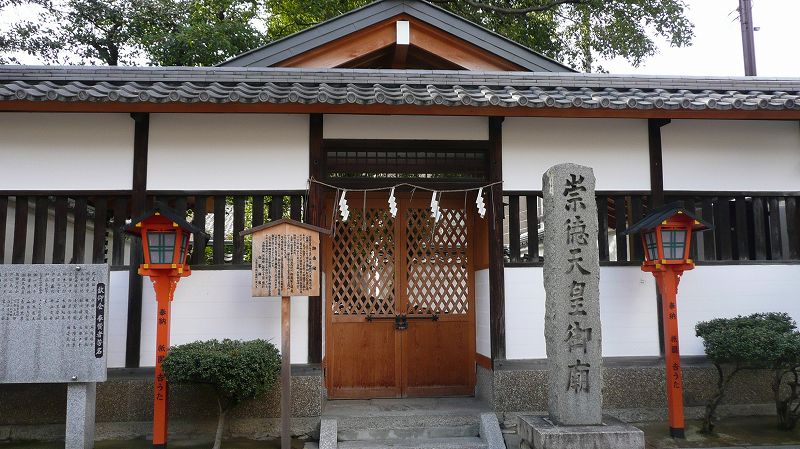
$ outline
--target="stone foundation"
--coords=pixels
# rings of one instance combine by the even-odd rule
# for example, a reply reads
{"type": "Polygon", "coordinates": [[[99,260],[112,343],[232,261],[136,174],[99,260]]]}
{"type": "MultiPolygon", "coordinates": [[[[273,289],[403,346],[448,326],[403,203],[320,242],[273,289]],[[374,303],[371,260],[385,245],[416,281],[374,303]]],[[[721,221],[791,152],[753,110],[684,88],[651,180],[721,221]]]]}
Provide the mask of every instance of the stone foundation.
{"type": "MultiPolygon", "coordinates": [[[[153,368],[132,370],[110,369],[107,382],[97,384],[96,423],[96,439],[143,438],[152,434],[153,368]]],[[[66,384],[2,384],[0,388],[0,440],[21,440],[25,439],[58,440],[64,438],[66,407],[66,384]]],[[[213,436],[216,429],[218,406],[210,387],[202,385],[171,385],[170,390],[170,433],[191,437],[213,436]]],[[[276,386],[262,397],[241,404],[231,411],[228,418],[227,432],[231,437],[266,438],[278,436],[280,432],[280,387],[276,386]]],[[[292,433],[299,435],[317,432],[323,401],[323,383],[322,372],[318,367],[302,365],[292,368],[292,433]]]]}
{"type": "MultiPolygon", "coordinates": [[[[641,422],[667,419],[663,360],[656,358],[607,358],[604,362],[605,387],[603,391],[603,412],[626,422],[641,422]]],[[[144,438],[151,433],[153,368],[132,370],[110,369],[108,381],[97,385],[96,439],[144,438]]],[[[66,384],[6,384],[0,386],[0,440],[19,439],[63,440],[66,409],[66,384]]],[[[516,426],[518,414],[547,414],[547,366],[545,360],[497,362],[495,371],[477,367],[476,396],[492,406],[506,426],[516,426]]],[[[217,415],[217,404],[209,388],[202,386],[177,385],[170,388],[170,431],[175,434],[205,438],[213,436],[217,415]]],[[[316,366],[299,365],[293,367],[293,433],[316,435],[325,398],[322,371],[316,366]]],[[[242,404],[232,411],[229,417],[227,431],[231,437],[264,438],[277,436],[279,432],[280,398],[279,387],[261,397],[242,404]]],[[[740,373],[719,409],[720,416],[774,414],[770,373],[755,371],[740,373]]],[[[701,358],[683,358],[686,418],[702,417],[704,402],[712,395],[716,380],[716,369],[701,358]]]]}
{"type": "MultiPolygon", "coordinates": [[[[666,419],[666,398],[664,364],[663,359],[649,358],[604,358],[604,369],[603,408],[606,413],[628,422],[666,419]]],[[[496,411],[505,413],[530,412],[543,412],[547,410],[547,360],[521,360],[497,362],[494,372],[479,367],[476,394],[491,404],[496,411]]],[[[750,414],[774,413],[771,385],[771,373],[767,371],[749,371],[738,374],[726,395],[719,412],[750,414]]],[[[683,357],[682,362],[685,405],[688,412],[696,409],[693,415],[700,416],[705,403],[712,395],[717,382],[717,370],[702,357],[683,357]]]]}

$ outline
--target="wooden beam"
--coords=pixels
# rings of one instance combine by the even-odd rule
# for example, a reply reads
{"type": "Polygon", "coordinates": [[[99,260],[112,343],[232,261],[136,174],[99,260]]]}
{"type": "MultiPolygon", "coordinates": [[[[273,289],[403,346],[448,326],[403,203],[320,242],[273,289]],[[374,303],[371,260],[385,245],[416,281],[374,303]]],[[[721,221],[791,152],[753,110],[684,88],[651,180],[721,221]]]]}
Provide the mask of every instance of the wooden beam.
{"type": "Polygon", "coordinates": [[[651,209],[660,206],[664,203],[663,165],[661,131],[661,128],[672,121],[668,119],[648,119],[648,140],[649,152],[650,174],[650,187],[652,198],[652,202],[651,209]]]}
{"type": "Polygon", "coordinates": [[[399,45],[394,45],[393,51],[392,68],[395,69],[405,69],[408,55],[409,45],[401,45],[397,44],[399,45]]]}
{"type": "Polygon", "coordinates": [[[608,109],[511,107],[493,106],[452,106],[436,105],[422,106],[402,104],[338,104],[318,103],[308,104],[286,103],[188,103],[179,102],[159,103],[144,102],[136,103],[114,102],[71,102],[18,100],[14,101],[0,101],[0,111],[9,112],[121,112],[200,113],[277,113],[322,114],[328,113],[372,115],[418,115],[535,117],[570,118],[694,119],[747,120],[800,120],[800,110],[769,110],[765,109],[749,110],[676,110],[654,109],[608,109]]]}
{"type": "MultiPolygon", "coordinates": [[[[133,236],[130,242],[131,252],[130,256],[126,337],[125,367],[130,368],[140,367],[141,328],[142,308],[143,279],[138,273],[138,269],[143,260],[140,238],[133,236]]],[[[134,121],[134,154],[132,172],[131,216],[135,217],[143,214],[146,208],[147,168],[149,141],[149,113],[132,113],[131,117],[134,121]]]]}
{"type": "MultiPolygon", "coordinates": [[[[309,301],[308,324],[308,363],[321,363],[322,359],[322,296],[310,296],[309,301]]],[[[319,114],[312,114],[309,118],[309,176],[320,180],[323,175],[323,116],[319,114]]],[[[306,207],[306,221],[311,225],[324,226],[324,188],[318,184],[312,183],[309,187],[308,203],[306,207]]],[[[326,256],[323,252],[321,244],[320,255],[321,260],[326,256]]]]}
{"type": "MultiPolygon", "coordinates": [[[[506,355],[505,324],[504,281],[503,230],[503,221],[504,213],[502,185],[496,185],[491,188],[488,207],[490,211],[489,236],[489,278],[490,312],[491,357],[494,362],[505,359],[506,355]]],[[[489,178],[490,182],[502,181],[502,123],[505,117],[489,117],[489,178]]]]}

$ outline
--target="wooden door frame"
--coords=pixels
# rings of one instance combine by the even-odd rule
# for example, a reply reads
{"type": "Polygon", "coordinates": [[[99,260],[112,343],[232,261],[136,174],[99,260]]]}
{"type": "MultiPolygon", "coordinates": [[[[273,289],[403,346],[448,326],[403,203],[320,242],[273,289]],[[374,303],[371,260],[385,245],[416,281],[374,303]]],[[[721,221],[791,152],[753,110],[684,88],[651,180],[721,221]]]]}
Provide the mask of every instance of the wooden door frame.
{"type": "MultiPolygon", "coordinates": [[[[468,383],[467,387],[430,387],[429,391],[423,391],[413,397],[436,396],[473,396],[476,380],[475,366],[476,360],[476,328],[475,267],[474,263],[475,251],[475,214],[469,207],[470,202],[467,200],[465,209],[468,241],[467,250],[468,307],[467,314],[468,339],[465,351],[469,360],[468,383]]],[[[334,355],[333,341],[334,341],[332,314],[332,290],[333,234],[323,237],[323,259],[322,264],[325,275],[325,297],[322,305],[325,325],[325,340],[322,363],[324,375],[324,382],[329,394],[334,390],[333,377],[327,369],[332,366],[334,355]]],[[[407,286],[407,272],[406,253],[399,248],[406,248],[407,219],[402,204],[412,205],[425,200],[408,192],[396,192],[399,212],[395,226],[403,222],[395,232],[396,245],[401,246],[395,250],[395,309],[407,306],[407,292],[398,293],[407,286]]],[[[395,340],[395,353],[400,365],[398,384],[400,391],[399,397],[406,397],[408,388],[408,359],[398,347],[406,337],[406,332],[395,340]]],[[[335,195],[330,193],[325,197],[323,211],[331,217],[338,206],[333,204],[335,195]]],[[[365,398],[364,394],[341,392],[337,395],[337,399],[356,398],[365,398]]],[[[355,195],[362,192],[350,192],[350,208],[359,207],[364,198],[359,195],[357,201],[353,201],[355,195]]],[[[445,202],[453,202],[454,207],[458,206],[458,199],[446,199],[445,202]]],[[[367,193],[367,201],[383,200],[385,198],[370,198],[367,193]]],[[[367,395],[366,397],[388,397],[367,395]]]]}

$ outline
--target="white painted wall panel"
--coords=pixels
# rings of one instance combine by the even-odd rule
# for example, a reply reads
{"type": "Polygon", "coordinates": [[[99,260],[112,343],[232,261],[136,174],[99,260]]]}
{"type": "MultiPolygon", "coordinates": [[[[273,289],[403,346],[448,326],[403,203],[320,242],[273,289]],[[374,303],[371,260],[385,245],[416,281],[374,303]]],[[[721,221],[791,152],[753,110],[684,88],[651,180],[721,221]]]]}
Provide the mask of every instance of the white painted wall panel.
{"type": "Polygon", "coordinates": [[[323,137],[329,139],[418,139],[441,140],[488,140],[488,119],[484,117],[428,116],[352,115],[328,114],[324,116],[323,125],[323,137]]]}
{"type": "Polygon", "coordinates": [[[546,352],[544,336],[545,308],[545,292],[543,282],[543,269],[538,267],[526,267],[524,268],[508,268],[504,269],[505,285],[506,354],[508,359],[525,359],[546,358],[546,352]]]}
{"type": "MultiPolygon", "coordinates": [[[[251,297],[251,270],[227,270],[215,271],[197,270],[189,277],[181,279],[177,287],[172,305],[171,344],[175,345],[200,340],[231,338],[244,340],[261,339],[269,340],[279,348],[281,344],[280,319],[280,298],[251,297]]],[[[291,316],[291,363],[307,363],[307,337],[308,297],[293,297],[291,316]]],[[[141,364],[145,366],[153,366],[155,362],[155,337],[156,303],[152,286],[146,281],[143,297],[141,364]]]]}
{"type": "Polygon", "coordinates": [[[309,119],[307,115],[263,114],[151,114],[150,126],[148,173],[148,189],[155,190],[282,190],[306,189],[309,172],[309,119]]]}
{"type": "Polygon", "coordinates": [[[545,171],[552,166],[560,163],[571,162],[593,167],[597,181],[596,190],[650,190],[647,120],[607,119],[520,118],[506,118],[503,124],[503,190],[542,190],[541,178],[545,171]]]}
{"type": "Polygon", "coordinates": [[[753,191],[800,191],[800,127],[796,121],[674,120],[662,128],[664,183],[665,189],[672,190],[753,191]]]}
{"type": "Polygon", "coordinates": [[[680,348],[682,355],[704,355],[702,340],[695,336],[694,328],[697,322],[718,318],[724,318],[763,312],[787,312],[796,320],[800,320],[800,303],[797,299],[797,293],[800,289],[800,265],[741,265],[739,266],[700,266],[682,276],[678,293],[678,309],[680,348]]]}
{"type": "Polygon", "coordinates": [[[133,139],[134,122],[128,114],[37,113],[0,113],[0,190],[103,190],[130,189],[132,185],[133,139]]]}
{"type": "Polygon", "coordinates": [[[107,365],[110,368],[119,368],[125,366],[126,341],[127,327],[127,311],[129,279],[128,275],[128,271],[111,271],[109,283],[108,319],[107,334],[108,332],[107,365]]]}
{"type": "Polygon", "coordinates": [[[476,352],[485,356],[491,357],[490,309],[489,284],[489,269],[484,269],[475,272],[475,298],[476,308],[475,312],[476,318],[476,352]]]}
{"type": "MultiPolygon", "coordinates": [[[[601,314],[604,356],[659,356],[659,350],[655,288],[651,275],[643,272],[637,267],[602,267],[600,285],[601,314]]],[[[543,269],[538,267],[505,268],[506,353],[508,359],[524,359],[547,358],[544,335],[545,307],[545,293],[543,281],[543,269]]]]}

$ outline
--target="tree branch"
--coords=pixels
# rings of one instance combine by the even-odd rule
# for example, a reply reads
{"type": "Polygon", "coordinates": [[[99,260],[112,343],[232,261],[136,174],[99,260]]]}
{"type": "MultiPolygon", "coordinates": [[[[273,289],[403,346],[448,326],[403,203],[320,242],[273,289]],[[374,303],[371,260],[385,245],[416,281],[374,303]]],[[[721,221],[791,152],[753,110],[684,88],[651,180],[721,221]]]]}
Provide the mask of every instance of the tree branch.
{"type": "MultiPolygon", "coordinates": [[[[531,6],[522,8],[504,7],[494,5],[474,0],[462,0],[466,3],[474,7],[486,10],[505,14],[522,15],[534,12],[540,12],[552,9],[563,4],[585,4],[589,2],[589,0],[553,0],[547,3],[535,6],[531,6]]],[[[457,0],[431,0],[432,3],[451,3],[457,0]]]]}

